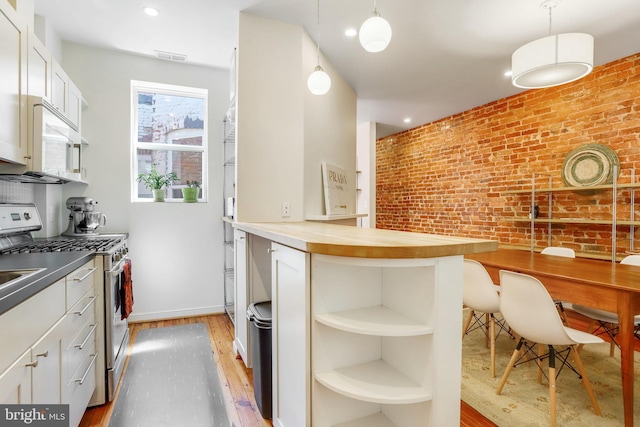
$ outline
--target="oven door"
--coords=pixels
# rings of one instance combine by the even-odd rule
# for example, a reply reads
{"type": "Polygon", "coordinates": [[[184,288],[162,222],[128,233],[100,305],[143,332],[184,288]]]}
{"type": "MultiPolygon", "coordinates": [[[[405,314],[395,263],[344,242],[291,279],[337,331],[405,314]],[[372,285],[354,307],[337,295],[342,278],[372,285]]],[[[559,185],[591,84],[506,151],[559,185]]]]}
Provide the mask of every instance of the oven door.
{"type": "Polygon", "coordinates": [[[123,273],[125,262],[127,258],[125,256],[111,271],[105,271],[105,324],[107,383],[107,397],[109,401],[113,400],[116,388],[121,377],[129,341],[129,332],[127,319],[121,319],[121,310],[120,291],[122,287],[124,279],[123,273]]]}

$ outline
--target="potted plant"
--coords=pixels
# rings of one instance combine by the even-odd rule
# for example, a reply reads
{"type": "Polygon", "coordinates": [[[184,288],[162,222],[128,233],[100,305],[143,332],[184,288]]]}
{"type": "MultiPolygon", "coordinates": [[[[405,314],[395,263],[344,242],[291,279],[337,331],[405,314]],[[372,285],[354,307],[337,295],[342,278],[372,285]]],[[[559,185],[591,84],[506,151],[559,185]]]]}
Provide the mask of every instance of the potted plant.
{"type": "Polygon", "coordinates": [[[186,183],[187,187],[182,188],[183,197],[183,201],[188,203],[192,203],[197,202],[200,185],[199,181],[193,180],[194,181],[187,180],[186,183]]]}
{"type": "Polygon", "coordinates": [[[152,164],[149,172],[138,174],[137,181],[144,184],[146,188],[152,191],[153,195],[153,200],[159,202],[163,202],[164,200],[165,187],[171,186],[178,178],[175,172],[169,172],[161,175],[157,170],[156,165],[152,164]]]}

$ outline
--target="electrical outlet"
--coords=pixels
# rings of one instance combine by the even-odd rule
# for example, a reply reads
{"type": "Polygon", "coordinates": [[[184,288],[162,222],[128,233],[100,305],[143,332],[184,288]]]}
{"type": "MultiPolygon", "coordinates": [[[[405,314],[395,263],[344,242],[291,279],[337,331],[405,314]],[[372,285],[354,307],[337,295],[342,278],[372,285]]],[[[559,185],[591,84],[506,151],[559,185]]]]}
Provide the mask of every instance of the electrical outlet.
{"type": "Polygon", "coordinates": [[[288,202],[283,202],[281,205],[281,215],[283,218],[287,218],[291,216],[290,209],[290,203],[288,202]]]}

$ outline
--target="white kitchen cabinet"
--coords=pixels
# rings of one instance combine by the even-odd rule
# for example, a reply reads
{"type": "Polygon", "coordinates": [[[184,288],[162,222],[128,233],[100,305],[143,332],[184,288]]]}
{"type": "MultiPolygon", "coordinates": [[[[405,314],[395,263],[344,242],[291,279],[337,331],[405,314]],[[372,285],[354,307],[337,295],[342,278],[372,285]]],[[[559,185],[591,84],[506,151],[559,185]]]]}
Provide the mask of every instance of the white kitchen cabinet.
{"type": "Polygon", "coordinates": [[[450,277],[461,257],[417,259],[376,259],[337,257],[312,254],[312,281],[313,321],[312,334],[313,408],[326,408],[329,404],[334,410],[313,410],[313,427],[356,426],[421,427],[451,425],[449,420],[455,420],[457,401],[452,405],[446,403],[452,389],[459,388],[459,370],[449,369],[445,359],[450,358],[453,367],[460,354],[447,353],[446,334],[436,334],[438,324],[449,330],[448,318],[459,315],[459,307],[449,307],[451,299],[446,294],[459,292],[452,289],[442,289],[447,283],[438,284],[438,277],[450,277]],[[436,295],[440,296],[436,305],[436,295]]]}
{"type": "Polygon", "coordinates": [[[64,329],[62,323],[58,322],[31,348],[32,386],[32,404],[57,404],[61,403],[61,375],[62,339],[64,335],[64,329]]]}
{"type": "Polygon", "coordinates": [[[29,366],[31,362],[31,350],[27,350],[17,361],[0,374],[0,404],[27,404],[31,403],[31,367],[29,366]]]}
{"type": "Polygon", "coordinates": [[[256,223],[239,222],[235,227],[246,232],[250,243],[249,269],[251,273],[254,248],[253,239],[270,241],[272,310],[273,425],[283,427],[454,427],[460,423],[461,341],[458,334],[461,328],[463,254],[495,250],[498,245],[495,241],[361,228],[312,222],[256,223]]]}
{"type": "Polygon", "coordinates": [[[234,310],[235,314],[234,349],[240,356],[247,367],[251,367],[249,344],[249,323],[246,314],[250,298],[250,291],[248,286],[247,273],[247,235],[244,231],[238,230],[234,230],[234,249],[235,293],[234,302],[235,306],[234,310]]]}
{"type": "Polygon", "coordinates": [[[28,95],[35,96],[51,101],[51,91],[52,57],[46,48],[34,33],[31,31],[28,35],[28,59],[27,63],[28,69],[28,95]]]}
{"type": "Polygon", "coordinates": [[[98,311],[97,303],[99,296],[96,290],[96,274],[97,268],[93,259],[66,277],[67,303],[68,310],[63,320],[64,328],[64,334],[61,345],[62,353],[61,376],[61,385],[62,389],[61,402],[69,405],[70,426],[78,425],[90,401],[96,386],[97,376],[96,363],[99,353],[96,340],[99,324],[97,315],[98,311]]]}
{"type": "Polygon", "coordinates": [[[71,122],[73,124],[77,127],[80,132],[81,126],[81,122],[82,106],[83,104],[81,91],[79,89],[70,78],[68,81],[68,93],[67,116],[71,122]]]}
{"type": "Polygon", "coordinates": [[[0,126],[0,158],[14,163],[25,164],[28,155],[27,148],[27,28],[20,17],[7,1],[0,1],[0,70],[2,70],[2,77],[0,81],[0,116],[2,120],[2,126],[0,126]]]}
{"type": "Polygon", "coordinates": [[[55,108],[66,116],[68,109],[69,77],[59,63],[54,59],[52,59],[52,64],[51,103],[55,108]]]}
{"type": "Polygon", "coordinates": [[[309,303],[310,267],[309,260],[310,254],[287,247],[273,242],[271,246],[272,280],[272,325],[273,331],[272,338],[273,424],[277,427],[299,427],[311,425],[310,373],[310,332],[309,323],[310,310],[309,303]]]}
{"type": "Polygon", "coordinates": [[[98,268],[95,264],[95,260],[91,260],[65,277],[0,316],[0,328],[3,332],[3,342],[9,342],[13,345],[2,345],[0,352],[0,403],[69,404],[70,426],[78,425],[100,378],[96,365],[99,354],[96,338],[99,326],[98,315],[102,313],[96,305],[101,300],[95,278],[98,268]]]}

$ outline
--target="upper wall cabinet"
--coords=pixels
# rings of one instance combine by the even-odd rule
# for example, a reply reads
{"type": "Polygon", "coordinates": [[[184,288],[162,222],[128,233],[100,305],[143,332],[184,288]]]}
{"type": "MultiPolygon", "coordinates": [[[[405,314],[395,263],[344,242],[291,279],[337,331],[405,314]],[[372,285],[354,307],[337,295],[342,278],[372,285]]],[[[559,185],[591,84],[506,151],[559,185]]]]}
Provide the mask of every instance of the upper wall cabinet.
{"type": "Polygon", "coordinates": [[[80,124],[82,101],[81,93],[77,87],[70,79],[64,70],[56,60],[52,58],[51,89],[51,104],[68,118],[74,124],[79,128],[80,124]]]}
{"type": "Polygon", "coordinates": [[[51,99],[52,105],[65,115],[67,114],[68,106],[68,100],[69,78],[58,62],[52,59],[52,95],[51,99]]]}
{"type": "Polygon", "coordinates": [[[0,70],[2,70],[2,78],[0,78],[0,117],[2,117],[2,126],[0,126],[0,158],[14,163],[25,164],[27,154],[27,55],[27,27],[7,1],[0,1],[0,70]]]}
{"type": "Polygon", "coordinates": [[[28,51],[28,91],[29,95],[37,96],[45,99],[51,102],[51,89],[52,57],[45,47],[35,34],[30,33],[28,39],[29,50],[28,51]]]}

